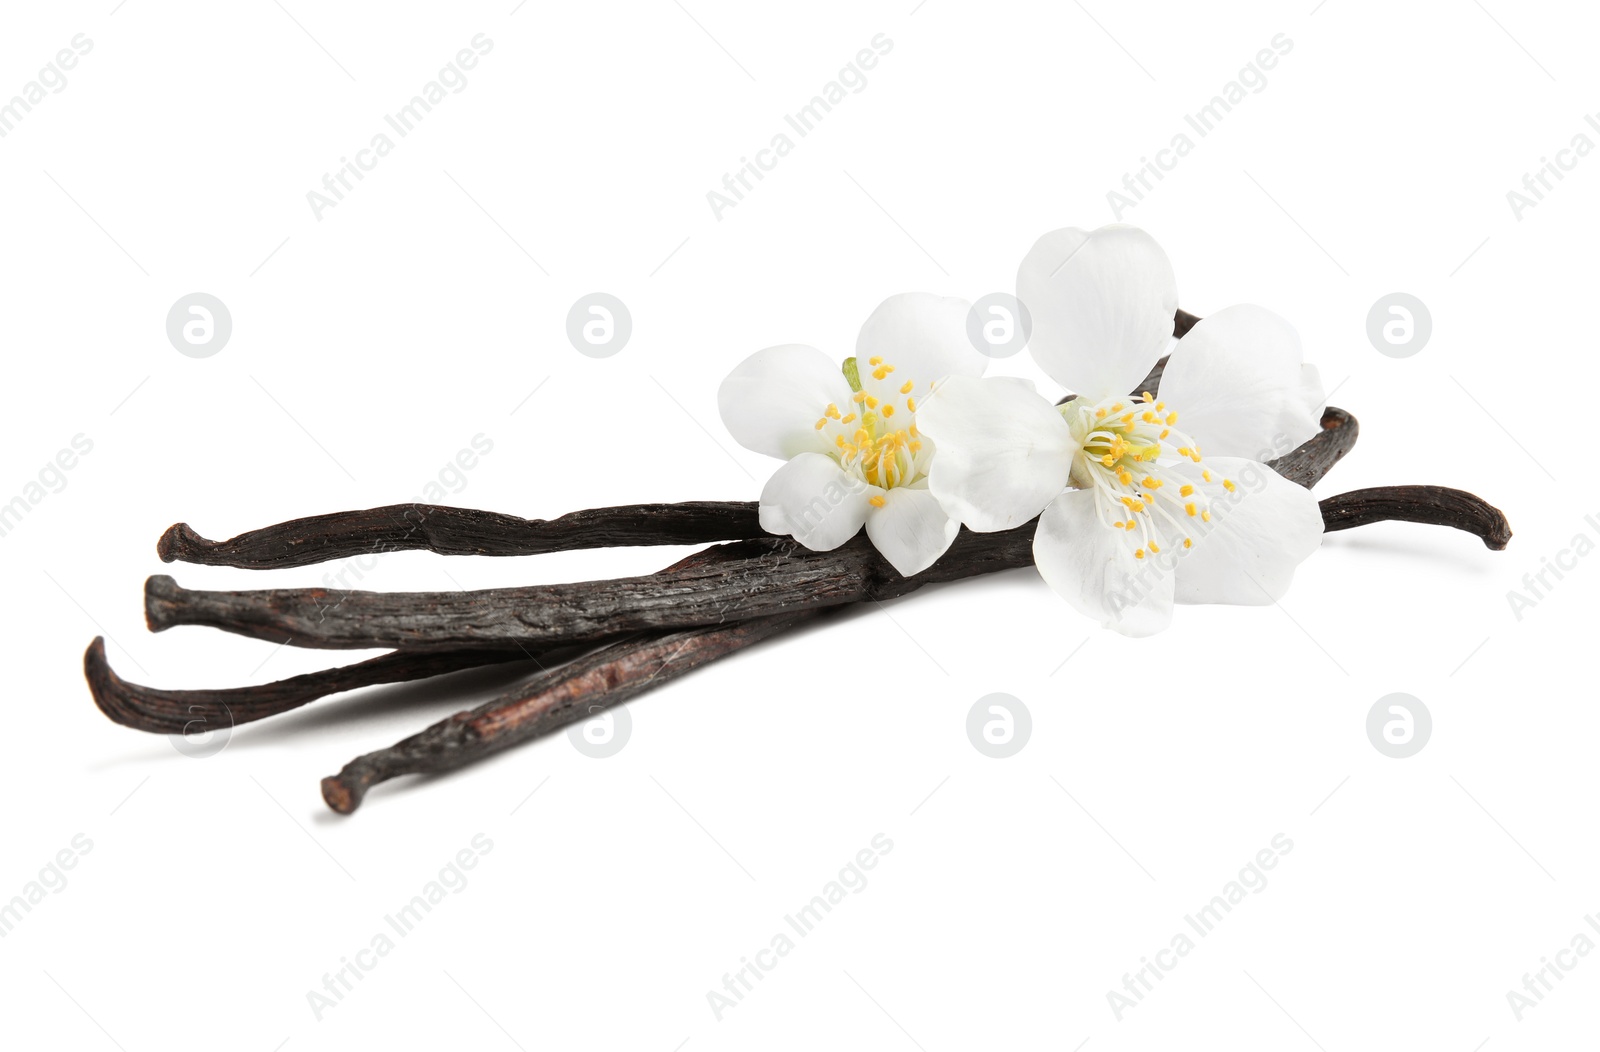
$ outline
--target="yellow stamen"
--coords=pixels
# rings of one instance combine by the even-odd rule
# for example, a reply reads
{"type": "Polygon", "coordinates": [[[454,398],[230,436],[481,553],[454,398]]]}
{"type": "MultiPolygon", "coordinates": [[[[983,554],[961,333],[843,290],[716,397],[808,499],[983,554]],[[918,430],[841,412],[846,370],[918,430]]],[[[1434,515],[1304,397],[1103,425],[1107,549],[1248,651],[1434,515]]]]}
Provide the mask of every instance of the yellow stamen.
{"type": "Polygon", "coordinates": [[[870,504],[877,508],[883,508],[886,504],[886,499],[882,496],[876,495],[868,499],[870,504]]]}

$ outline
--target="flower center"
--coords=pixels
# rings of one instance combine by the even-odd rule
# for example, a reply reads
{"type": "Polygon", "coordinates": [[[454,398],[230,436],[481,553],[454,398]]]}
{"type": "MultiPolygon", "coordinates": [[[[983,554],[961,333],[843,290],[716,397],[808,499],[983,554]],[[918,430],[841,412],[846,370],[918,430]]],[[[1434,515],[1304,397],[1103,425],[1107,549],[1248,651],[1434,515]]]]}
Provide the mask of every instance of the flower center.
{"type": "MultiPolygon", "coordinates": [[[[891,392],[883,399],[865,389],[855,390],[848,412],[830,403],[815,424],[816,429],[831,434],[835,446],[831,453],[843,469],[870,485],[886,490],[920,480],[925,473],[924,443],[915,424],[916,401],[912,394],[916,386],[909,378],[896,386],[889,378],[896,368],[877,356],[867,360],[877,393],[891,392]]],[[[876,495],[869,499],[874,506],[883,507],[884,498],[876,495]]]]}
{"type": "Polygon", "coordinates": [[[1235,483],[1204,467],[1199,446],[1176,426],[1179,415],[1146,391],[1137,399],[1109,399],[1093,405],[1071,402],[1061,408],[1081,446],[1072,466],[1070,480],[1074,487],[1094,490],[1097,511],[1104,525],[1134,535],[1136,559],[1161,552],[1168,543],[1191,549],[1194,534],[1206,532],[1212,520],[1211,505],[1237,489],[1235,483]]]}

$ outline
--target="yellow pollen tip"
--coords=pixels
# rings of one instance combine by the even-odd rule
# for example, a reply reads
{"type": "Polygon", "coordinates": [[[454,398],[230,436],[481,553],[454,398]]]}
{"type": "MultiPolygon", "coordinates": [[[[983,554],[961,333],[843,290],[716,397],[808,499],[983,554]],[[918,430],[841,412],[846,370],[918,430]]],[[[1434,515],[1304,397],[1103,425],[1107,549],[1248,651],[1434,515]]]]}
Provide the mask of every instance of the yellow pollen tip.
{"type": "Polygon", "coordinates": [[[1178,419],[1178,414],[1175,412],[1169,412],[1165,418],[1165,423],[1169,425],[1175,424],[1178,419]]]}
{"type": "Polygon", "coordinates": [[[856,414],[852,413],[846,415],[841,418],[841,423],[847,424],[856,420],[856,414]]]}
{"type": "Polygon", "coordinates": [[[1167,438],[1170,432],[1169,430],[1164,429],[1159,434],[1158,438],[1163,440],[1167,438]]]}
{"type": "Polygon", "coordinates": [[[1207,470],[1202,473],[1203,482],[1204,481],[1208,482],[1212,481],[1211,473],[1207,470]]]}
{"type": "Polygon", "coordinates": [[[1236,485],[1230,480],[1224,479],[1223,484],[1224,488],[1228,491],[1231,492],[1236,490],[1236,485]]]}
{"type": "Polygon", "coordinates": [[[841,414],[836,404],[830,403],[825,412],[825,416],[830,419],[840,419],[841,414]]]}
{"type": "Polygon", "coordinates": [[[1191,517],[1196,515],[1196,505],[1192,502],[1186,503],[1185,508],[1186,514],[1191,517]]]}
{"type": "Polygon", "coordinates": [[[891,404],[885,404],[883,407],[882,412],[885,417],[891,417],[894,415],[895,407],[891,404]]]}
{"type": "Polygon", "coordinates": [[[1203,521],[1208,522],[1212,521],[1208,510],[1206,510],[1201,512],[1201,517],[1203,521]]]}
{"type": "Polygon", "coordinates": [[[1185,537],[1183,544],[1186,549],[1187,549],[1192,547],[1192,539],[1185,537]]]}
{"type": "Polygon", "coordinates": [[[878,366],[883,363],[883,359],[880,357],[871,357],[869,360],[869,364],[873,366],[878,366]]]}
{"type": "Polygon", "coordinates": [[[1108,414],[1107,408],[1102,407],[1095,410],[1095,417],[1098,419],[1104,419],[1108,414]]]}
{"type": "Polygon", "coordinates": [[[869,504],[877,508],[882,508],[886,506],[886,501],[884,497],[875,495],[869,499],[869,504]]]}
{"type": "Polygon", "coordinates": [[[1121,402],[1116,402],[1111,408],[1111,412],[1121,412],[1125,405],[1121,402]]]}
{"type": "Polygon", "coordinates": [[[815,429],[820,431],[825,427],[828,421],[826,417],[825,417],[818,420],[815,425],[815,429]]]}
{"type": "Polygon", "coordinates": [[[922,447],[922,443],[918,441],[911,441],[908,447],[911,452],[915,453],[921,451],[922,447]]]}
{"type": "Polygon", "coordinates": [[[901,394],[910,394],[914,388],[914,382],[908,380],[900,389],[901,394]]]}
{"type": "Polygon", "coordinates": [[[1145,553],[1143,548],[1136,550],[1134,554],[1136,559],[1141,559],[1145,558],[1145,553]]]}
{"type": "Polygon", "coordinates": [[[1187,497],[1193,494],[1194,490],[1193,486],[1189,484],[1186,484],[1180,488],[1180,496],[1187,497]]]}
{"type": "Polygon", "coordinates": [[[866,399],[866,404],[869,409],[876,409],[879,404],[877,399],[869,395],[866,399]]]}
{"type": "Polygon", "coordinates": [[[1152,476],[1141,480],[1144,487],[1153,491],[1160,488],[1164,484],[1163,480],[1157,479],[1152,476]]]}
{"type": "Polygon", "coordinates": [[[1149,550],[1153,553],[1159,554],[1160,550],[1159,546],[1153,542],[1149,545],[1149,550]]]}
{"type": "Polygon", "coordinates": [[[866,391],[857,391],[852,396],[853,401],[860,405],[867,397],[866,391]]]}
{"type": "Polygon", "coordinates": [[[1140,415],[1142,420],[1147,423],[1154,423],[1157,419],[1156,415],[1153,412],[1147,411],[1140,415]]]}

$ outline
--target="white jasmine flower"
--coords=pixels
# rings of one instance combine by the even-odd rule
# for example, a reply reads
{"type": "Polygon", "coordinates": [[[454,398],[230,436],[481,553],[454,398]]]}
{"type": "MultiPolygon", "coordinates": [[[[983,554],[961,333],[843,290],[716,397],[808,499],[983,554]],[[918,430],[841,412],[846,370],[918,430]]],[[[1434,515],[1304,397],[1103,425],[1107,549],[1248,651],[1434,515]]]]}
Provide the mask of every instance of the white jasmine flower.
{"type": "Polygon", "coordinates": [[[1016,527],[1041,514],[1034,542],[1035,562],[1046,582],[1080,611],[1127,635],[1149,635],[1169,625],[1173,603],[1267,604],[1285,594],[1297,564],[1319,546],[1324,527],[1315,497],[1259,462],[1287,452],[1319,431],[1323,398],[1316,368],[1303,364],[1299,338],[1288,322],[1261,308],[1241,304],[1202,319],[1172,350],[1157,393],[1129,394],[1169,348],[1178,298],[1169,260],[1151,237],[1136,228],[1109,225],[1093,232],[1064,228],[1041,237],[1018,269],[1018,296],[1034,318],[1029,349],[1042,369],[1078,397],[1058,407],[1023,380],[951,378],[922,408],[918,423],[941,449],[930,475],[931,490],[951,514],[976,531],[1016,527]]]}
{"type": "Polygon", "coordinates": [[[850,539],[864,526],[875,548],[902,574],[909,577],[927,568],[947,550],[960,528],[928,490],[928,472],[935,448],[918,429],[919,405],[946,376],[979,377],[988,360],[972,346],[966,333],[967,301],[909,292],[884,300],[861,328],[854,357],[840,366],[816,349],[801,345],[776,346],[754,353],[729,375],[719,390],[719,408],[727,430],[746,448],[788,461],[770,478],[760,498],[760,523],[768,532],[791,536],[811,550],[833,550],[850,539]]]}

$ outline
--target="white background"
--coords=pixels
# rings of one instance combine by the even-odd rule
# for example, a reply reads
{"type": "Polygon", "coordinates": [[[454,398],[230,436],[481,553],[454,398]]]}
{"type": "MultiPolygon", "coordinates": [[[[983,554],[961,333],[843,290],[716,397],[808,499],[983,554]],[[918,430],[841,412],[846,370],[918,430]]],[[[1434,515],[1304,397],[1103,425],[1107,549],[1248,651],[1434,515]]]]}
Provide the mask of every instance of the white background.
{"type": "MultiPolygon", "coordinates": [[[[9,10],[0,40],[0,97],[16,91],[80,32],[94,48],[0,144],[6,397],[0,502],[18,494],[80,432],[94,448],[1,544],[7,689],[0,900],[20,893],[79,833],[93,848],[0,943],[6,1044],[16,1047],[307,1049],[464,1041],[481,1048],[1175,1048],[1555,1048],[1593,1039],[1600,955],[1587,957],[1519,1023],[1505,998],[1598,912],[1590,608],[1600,569],[1584,561],[1518,621],[1506,594],[1592,526],[1593,248],[1600,160],[1585,159],[1520,219],[1506,198],[1600,108],[1592,10],[1497,0],[1187,4],[725,3],[346,5],[104,1],[9,10]],[[720,430],[714,392],[725,371],[757,347],[805,341],[844,358],[874,305],[905,289],[975,297],[1011,288],[1018,261],[1044,230],[1112,221],[1107,195],[1281,32],[1293,50],[1124,220],[1149,228],[1172,257],[1187,310],[1255,301],[1290,318],[1363,437],[1317,492],[1413,481],[1467,487],[1506,509],[1517,535],[1504,554],[1444,529],[1391,523],[1328,537],[1279,608],[1181,608],[1166,635],[1134,642],[1094,629],[1025,571],[931,590],[763,646],[636,700],[631,741],[612,759],[587,759],[560,735],[448,777],[384,785],[349,819],[325,810],[317,782],[347,761],[494,694],[503,672],[435,688],[376,689],[237,730],[223,753],[197,760],[101,717],[81,681],[82,648],[102,630],[119,673],[166,688],[253,684],[366,656],[295,650],[190,627],[151,637],[141,619],[144,576],[167,571],[192,588],[319,584],[331,566],[264,574],[159,564],[154,539],[179,519],[214,538],[301,515],[411,500],[479,433],[494,444],[449,502],[539,517],[609,503],[753,498],[774,463],[740,449],[720,430]],[[895,846],[853,894],[719,1022],[706,997],[879,832],[895,846]],[[1106,998],[1280,832],[1295,845],[1269,878],[1120,1022],[1106,998]],[[342,202],[316,219],[305,197],[480,32],[494,49],[342,202]],[[480,832],[494,847],[443,904],[319,1021],[307,997],[480,832]],[[705,197],[881,32],[893,50],[743,201],[717,219],[705,197]],[[1394,290],[1419,295],[1434,317],[1431,342],[1404,361],[1379,355],[1364,334],[1368,307],[1394,290]],[[566,341],[567,308],[596,289],[628,303],[635,333],[620,355],[594,361],[566,341]],[[164,334],[168,307],[199,290],[229,305],[234,335],[214,358],[181,357],[164,334]],[[1364,732],[1373,701],[1398,690],[1424,699],[1435,732],[1413,759],[1380,756],[1364,732]],[[995,690],[1028,704],[1034,735],[1016,758],[990,760],[966,740],[967,710],[995,690]]],[[[434,589],[589,579],[659,569],[682,551],[621,550],[504,561],[388,555],[363,588],[434,589]]],[[[995,370],[1034,375],[1025,355],[995,370]]]]}

